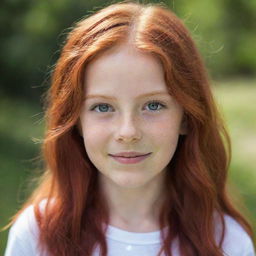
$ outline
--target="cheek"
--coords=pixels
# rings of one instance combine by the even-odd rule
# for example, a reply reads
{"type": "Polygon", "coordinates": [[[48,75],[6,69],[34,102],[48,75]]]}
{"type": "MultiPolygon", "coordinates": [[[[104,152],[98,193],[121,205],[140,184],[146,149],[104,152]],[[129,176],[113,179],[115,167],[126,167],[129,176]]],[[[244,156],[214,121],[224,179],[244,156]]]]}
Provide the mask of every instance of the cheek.
{"type": "Polygon", "coordinates": [[[173,142],[175,143],[179,136],[179,121],[178,119],[168,118],[168,117],[163,119],[159,122],[155,122],[150,125],[150,129],[148,130],[152,136],[153,137],[155,137],[162,145],[169,144],[173,142]]]}
{"type": "Polygon", "coordinates": [[[170,162],[176,150],[179,137],[179,119],[166,118],[163,122],[155,124],[156,125],[151,126],[153,134],[151,134],[151,137],[155,136],[154,137],[154,142],[158,157],[156,158],[158,162],[159,165],[163,165],[162,168],[164,168],[166,164],[170,162]]]}
{"type": "Polygon", "coordinates": [[[174,133],[170,132],[168,134],[167,130],[166,133],[162,133],[162,134],[159,138],[156,145],[156,151],[155,166],[158,166],[159,169],[162,170],[170,163],[173,157],[177,147],[179,135],[178,133],[174,133]]]}
{"type": "Polygon", "coordinates": [[[104,129],[101,128],[103,127],[95,126],[84,126],[82,130],[83,130],[83,137],[85,150],[88,156],[88,157],[94,166],[99,170],[103,169],[102,168],[101,164],[104,163],[103,155],[102,152],[105,151],[105,145],[104,140],[105,142],[104,135],[104,129]]]}
{"type": "Polygon", "coordinates": [[[98,122],[94,122],[91,120],[82,120],[81,123],[82,127],[82,131],[84,140],[85,149],[91,151],[98,151],[103,149],[103,144],[106,140],[108,133],[108,129],[106,128],[106,124],[105,126],[98,122]]]}

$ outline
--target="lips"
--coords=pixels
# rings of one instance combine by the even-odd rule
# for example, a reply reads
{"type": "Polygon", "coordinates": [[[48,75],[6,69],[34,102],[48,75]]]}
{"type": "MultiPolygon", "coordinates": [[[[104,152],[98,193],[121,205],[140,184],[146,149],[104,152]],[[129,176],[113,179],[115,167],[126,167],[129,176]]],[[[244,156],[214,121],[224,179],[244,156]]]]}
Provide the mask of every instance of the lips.
{"type": "Polygon", "coordinates": [[[121,153],[113,154],[109,154],[110,156],[117,157],[132,158],[140,157],[142,156],[146,156],[150,154],[151,154],[151,152],[149,153],[131,152],[119,152],[121,153]]]}
{"type": "Polygon", "coordinates": [[[110,155],[114,160],[122,164],[136,164],[142,162],[144,162],[142,161],[149,157],[150,154],[151,156],[151,153],[146,154],[137,156],[129,157],[124,157],[112,155],[110,155]]]}
{"type": "Polygon", "coordinates": [[[149,155],[147,154],[143,155],[140,155],[131,157],[121,156],[118,157],[129,158],[138,158],[139,157],[149,155]]]}

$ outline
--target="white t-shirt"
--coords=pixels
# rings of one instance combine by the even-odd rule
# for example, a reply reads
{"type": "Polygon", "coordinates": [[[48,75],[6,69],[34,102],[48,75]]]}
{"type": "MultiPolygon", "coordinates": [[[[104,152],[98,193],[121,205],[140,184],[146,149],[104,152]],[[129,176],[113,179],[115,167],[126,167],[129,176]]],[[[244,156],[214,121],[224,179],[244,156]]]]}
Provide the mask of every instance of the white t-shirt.
{"type": "MultiPolygon", "coordinates": [[[[109,224],[106,235],[108,247],[108,256],[156,256],[160,248],[161,240],[160,235],[160,231],[141,233],[129,232],[110,225],[109,224]]],[[[37,242],[39,231],[37,223],[34,215],[33,206],[31,205],[23,211],[11,228],[9,232],[7,247],[5,252],[5,256],[39,256],[39,252],[37,248],[37,242]]],[[[255,250],[251,239],[239,223],[235,221],[232,217],[225,215],[226,233],[223,245],[223,249],[226,256],[255,256],[255,250]]],[[[171,244],[173,256],[180,256],[178,248],[178,241],[177,239],[171,244]]],[[[97,256],[100,254],[97,247],[92,256],[97,256]]],[[[216,230],[216,239],[218,239],[218,227],[216,230]]],[[[47,252],[43,252],[43,256],[48,256],[47,252]]]]}

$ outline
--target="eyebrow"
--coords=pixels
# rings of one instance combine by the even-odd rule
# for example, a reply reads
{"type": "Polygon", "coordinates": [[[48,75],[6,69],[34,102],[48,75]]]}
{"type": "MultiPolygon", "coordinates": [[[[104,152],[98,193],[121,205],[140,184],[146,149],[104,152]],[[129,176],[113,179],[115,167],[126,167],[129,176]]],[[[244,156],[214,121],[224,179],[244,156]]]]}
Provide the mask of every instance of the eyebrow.
{"type": "MultiPolygon", "coordinates": [[[[169,95],[170,97],[170,94],[166,92],[162,91],[154,91],[156,92],[152,92],[140,95],[136,97],[136,99],[146,97],[157,95],[169,95]]],[[[102,95],[98,94],[99,95],[94,94],[96,95],[88,95],[84,98],[86,99],[95,98],[102,98],[116,100],[116,98],[111,96],[106,95],[102,95]]]]}

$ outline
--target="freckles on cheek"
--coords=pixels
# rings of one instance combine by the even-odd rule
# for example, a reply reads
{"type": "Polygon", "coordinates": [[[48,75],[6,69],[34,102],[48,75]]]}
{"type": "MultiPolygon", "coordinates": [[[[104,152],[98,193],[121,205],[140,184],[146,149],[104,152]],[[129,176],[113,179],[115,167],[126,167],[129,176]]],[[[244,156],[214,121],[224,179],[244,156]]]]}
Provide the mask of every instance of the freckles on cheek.
{"type": "Polygon", "coordinates": [[[98,122],[94,122],[90,121],[91,122],[86,121],[88,122],[84,122],[83,132],[84,134],[84,139],[86,142],[90,142],[92,144],[96,144],[100,142],[106,138],[108,136],[109,132],[108,126],[105,124],[103,124],[98,122]]]}
{"type": "Polygon", "coordinates": [[[165,119],[158,123],[156,123],[150,127],[151,133],[158,137],[158,140],[163,141],[161,142],[165,143],[168,141],[175,141],[179,134],[179,130],[176,121],[169,119],[165,119]]]}
{"type": "Polygon", "coordinates": [[[99,126],[87,126],[86,128],[85,126],[84,133],[84,138],[88,139],[89,140],[97,140],[97,137],[98,139],[100,135],[101,137],[103,133],[103,128],[99,126]]]}
{"type": "Polygon", "coordinates": [[[158,133],[162,134],[169,133],[172,128],[173,130],[173,125],[171,120],[167,118],[165,119],[161,119],[161,121],[157,122],[154,123],[150,126],[154,133],[158,132],[158,133]]]}

